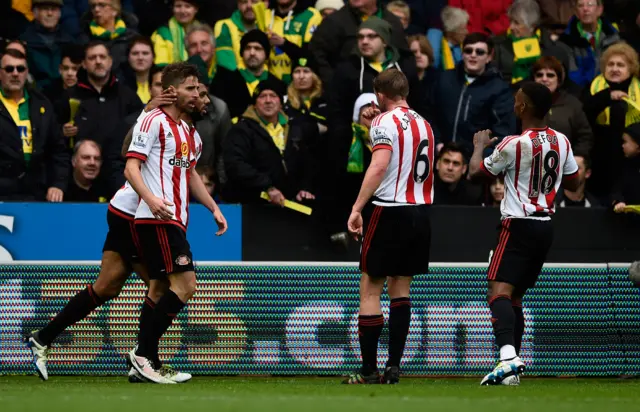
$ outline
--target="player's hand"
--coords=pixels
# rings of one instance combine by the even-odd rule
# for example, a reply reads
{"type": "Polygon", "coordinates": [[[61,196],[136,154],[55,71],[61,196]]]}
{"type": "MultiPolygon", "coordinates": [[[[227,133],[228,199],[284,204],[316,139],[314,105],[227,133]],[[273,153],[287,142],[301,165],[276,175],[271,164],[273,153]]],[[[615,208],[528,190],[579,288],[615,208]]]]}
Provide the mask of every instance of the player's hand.
{"type": "Polygon", "coordinates": [[[216,209],[216,210],[213,214],[214,219],[217,225],[219,230],[216,232],[216,236],[220,236],[222,235],[227,231],[228,227],[227,222],[224,216],[220,210],[221,209],[216,209]]]}
{"type": "Polygon", "coordinates": [[[362,113],[363,120],[362,124],[368,128],[372,127],[371,126],[371,123],[375,117],[379,115],[381,112],[373,100],[370,104],[370,106],[365,109],[362,113]]]}
{"type": "Polygon", "coordinates": [[[46,199],[47,201],[52,202],[62,202],[64,194],[62,190],[58,188],[54,187],[50,187],[47,192],[46,199]]]}
{"type": "Polygon", "coordinates": [[[483,149],[488,147],[494,144],[498,139],[497,137],[490,138],[492,133],[491,130],[483,130],[475,133],[473,140],[475,146],[482,146],[483,149]]]}
{"type": "Polygon", "coordinates": [[[347,224],[348,230],[356,241],[362,236],[363,226],[363,221],[361,213],[353,211],[350,216],[347,224]]]}
{"type": "Polygon", "coordinates": [[[269,196],[270,200],[271,203],[278,206],[283,207],[284,207],[285,198],[284,196],[279,190],[275,188],[271,188],[267,192],[269,196]]]}
{"type": "Polygon", "coordinates": [[[304,200],[314,200],[315,198],[315,196],[311,193],[307,191],[302,190],[297,194],[296,199],[299,203],[300,202],[304,200]]]}
{"type": "Polygon", "coordinates": [[[156,219],[163,220],[167,221],[173,219],[173,213],[169,207],[174,205],[170,201],[154,196],[151,199],[145,200],[150,210],[156,219]]]}
{"type": "Polygon", "coordinates": [[[145,112],[149,112],[154,109],[162,106],[174,104],[177,100],[177,93],[173,87],[169,88],[164,90],[161,95],[157,96],[148,102],[145,108],[145,112]]]}
{"type": "Polygon", "coordinates": [[[611,91],[610,95],[611,99],[612,100],[616,101],[621,100],[624,98],[628,98],[629,97],[628,94],[623,91],[615,90],[616,91],[611,91]]]}
{"type": "Polygon", "coordinates": [[[78,127],[73,124],[70,122],[63,125],[63,135],[66,137],[74,137],[77,135],[78,131],[78,127]]]}
{"type": "Polygon", "coordinates": [[[285,43],[285,39],[277,34],[273,32],[270,30],[268,30],[267,34],[269,38],[270,44],[274,46],[281,46],[285,43]]]}
{"type": "Polygon", "coordinates": [[[620,202],[614,205],[614,212],[617,213],[622,213],[624,212],[624,208],[627,206],[626,203],[622,202],[620,202]]]}
{"type": "Polygon", "coordinates": [[[440,151],[441,151],[444,146],[444,143],[438,143],[436,146],[436,153],[434,154],[438,155],[440,151]]]}

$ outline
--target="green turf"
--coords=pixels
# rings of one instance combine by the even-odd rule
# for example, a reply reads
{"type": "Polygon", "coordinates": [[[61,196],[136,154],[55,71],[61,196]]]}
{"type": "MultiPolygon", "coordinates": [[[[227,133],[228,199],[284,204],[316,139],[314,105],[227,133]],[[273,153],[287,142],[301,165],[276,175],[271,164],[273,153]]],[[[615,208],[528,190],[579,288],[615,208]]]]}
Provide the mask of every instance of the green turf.
{"type": "Polygon", "coordinates": [[[479,379],[403,379],[400,385],[358,386],[339,385],[339,380],[326,378],[226,378],[197,377],[187,384],[179,385],[129,384],[125,378],[103,377],[51,377],[48,382],[41,382],[37,377],[5,376],[0,378],[0,411],[80,412],[169,411],[181,412],[204,411],[237,411],[248,412],[291,411],[300,412],[323,411],[377,411],[400,412],[418,411],[495,412],[509,411],[526,412],[575,411],[582,412],[627,411],[640,410],[640,380],[623,380],[523,379],[521,387],[479,387],[479,379]]]}

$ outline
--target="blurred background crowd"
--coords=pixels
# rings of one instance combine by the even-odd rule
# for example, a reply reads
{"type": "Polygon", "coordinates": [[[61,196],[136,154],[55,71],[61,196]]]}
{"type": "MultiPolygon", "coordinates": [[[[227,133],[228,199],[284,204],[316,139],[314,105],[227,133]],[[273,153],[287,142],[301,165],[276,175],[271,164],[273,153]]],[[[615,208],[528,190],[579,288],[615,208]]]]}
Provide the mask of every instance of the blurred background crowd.
{"type": "Polygon", "coordinates": [[[0,201],[106,202],[124,182],[121,148],[126,135],[147,103],[162,93],[161,78],[163,65],[187,60],[200,68],[200,83],[208,88],[211,102],[195,124],[205,144],[198,168],[216,199],[229,203],[265,203],[262,192],[275,204],[284,198],[312,205],[329,237],[344,238],[345,223],[371,157],[371,144],[360,114],[375,101],[372,84],[376,74],[391,66],[402,70],[410,80],[409,104],[432,124],[437,145],[435,204],[498,207],[504,193],[504,181],[474,182],[466,177],[474,132],[488,128],[499,138],[523,132],[513,113],[514,93],[523,80],[542,83],[553,92],[554,104],[548,115],[548,125],[569,137],[585,183],[575,193],[562,189],[557,200],[559,207],[609,207],[640,203],[640,0],[627,0],[155,0],[0,0],[0,30],[2,57],[0,63],[0,201]]]}

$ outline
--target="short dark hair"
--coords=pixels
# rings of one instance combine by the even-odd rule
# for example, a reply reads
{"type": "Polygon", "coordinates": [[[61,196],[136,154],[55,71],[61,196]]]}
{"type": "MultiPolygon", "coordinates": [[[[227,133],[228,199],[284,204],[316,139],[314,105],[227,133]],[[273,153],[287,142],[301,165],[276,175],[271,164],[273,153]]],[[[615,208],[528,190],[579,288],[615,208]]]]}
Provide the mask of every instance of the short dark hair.
{"type": "Polygon", "coordinates": [[[152,55],[156,56],[155,55],[154,47],[153,43],[149,37],[141,35],[136,35],[138,36],[133,37],[131,41],[129,43],[127,50],[127,57],[131,52],[131,51],[135,45],[140,44],[146,45],[147,46],[151,49],[152,55]]]}
{"type": "Polygon", "coordinates": [[[153,80],[154,76],[158,73],[162,73],[164,68],[157,65],[152,65],[152,67],[150,68],[148,80],[149,85],[150,89],[153,85],[153,80]]]}
{"type": "Polygon", "coordinates": [[[89,41],[84,48],[84,57],[82,58],[86,58],[88,51],[94,48],[99,46],[103,46],[107,50],[107,54],[111,57],[111,51],[108,45],[103,41],[98,39],[94,39],[90,41],[89,41]]]}
{"type": "Polygon", "coordinates": [[[533,106],[533,114],[536,118],[541,120],[544,119],[548,112],[551,108],[553,101],[552,95],[547,86],[530,81],[528,81],[523,83],[520,89],[533,106]]]}
{"type": "Polygon", "coordinates": [[[585,170],[590,170],[591,168],[591,164],[592,164],[590,156],[587,154],[579,153],[575,153],[574,157],[579,157],[583,158],[583,161],[585,166],[585,170]]]}
{"type": "Polygon", "coordinates": [[[483,33],[478,32],[474,32],[467,35],[464,39],[463,43],[463,47],[472,44],[479,43],[483,43],[487,44],[489,55],[493,52],[494,48],[494,44],[491,38],[487,35],[483,33]]]}
{"type": "Polygon", "coordinates": [[[468,162],[465,149],[459,144],[455,142],[446,142],[443,146],[438,155],[438,160],[443,156],[448,153],[460,153],[462,157],[465,166],[468,162]]]}
{"type": "Polygon", "coordinates": [[[26,60],[27,58],[25,54],[20,51],[13,49],[6,49],[2,55],[3,58],[6,55],[17,59],[26,60]]]}
{"type": "Polygon", "coordinates": [[[162,75],[162,81],[163,89],[166,89],[171,86],[177,86],[183,83],[187,78],[192,77],[199,79],[199,72],[196,66],[186,63],[182,62],[167,65],[163,70],[162,75]]]}
{"type": "Polygon", "coordinates": [[[84,51],[82,47],[77,45],[68,45],[62,48],[61,59],[62,60],[65,58],[69,58],[70,61],[75,64],[81,64],[84,58],[84,51]]]}
{"type": "Polygon", "coordinates": [[[395,68],[391,68],[383,71],[376,76],[373,86],[375,92],[380,93],[390,98],[400,97],[405,98],[409,95],[409,83],[403,72],[395,68]]]}

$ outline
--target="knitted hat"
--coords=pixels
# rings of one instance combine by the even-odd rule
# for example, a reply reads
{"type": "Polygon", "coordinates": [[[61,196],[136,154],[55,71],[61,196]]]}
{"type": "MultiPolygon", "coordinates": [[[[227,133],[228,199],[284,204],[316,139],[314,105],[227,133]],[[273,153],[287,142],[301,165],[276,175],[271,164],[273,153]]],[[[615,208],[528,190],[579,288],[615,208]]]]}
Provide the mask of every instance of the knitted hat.
{"type": "Polygon", "coordinates": [[[386,45],[391,45],[392,28],[390,24],[386,21],[379,18],[375,16],[371,16],[365,21],[360,25],[358,30],[364,29],[368,29],[372,30],[377,33],[386,45]]]}
{"type": "Polygon", "coordinates": [[[307,67],[317,74],[318,73],[318,69],[316,64],[314,60],[309,56],[305,56],[294,60],[292,60],[291,74],[292,73],[294,72],[296,68],[301,67],[307,67]]]}
{"type": "Polygon", "coordinates": [[[53,6],[63,7],[63,0],[32,0],[32,8],[34,8],[40,6],[52,5],[53,6]]]}
{"type": "Polygon", "coordinates": [[[258,29],[253,30],[249,31],[242,36],[240,43],[240,55],[242,55],[244,51],[248,44],[254,42],[260,44],[263,48],[268,59],[271,50],[271,46],[268,38],[266,34],[258,29]]]}
{"type": "Polygon", "coordinates": [[[369,105],[373,102],[378,106],[377,98],[374,93],[362,93],[357,99],[354,105],[353,116],[353,122],[358,124],[360,115],[360,111],[364,106],[369,105]]]}
{"type": "Polygon", "coordinates": [[[265,80],[261,81],[260,82],[255,89],[252,96],[254,104],[262,92],[266,90],[270,90],[276,93],[280,99],[281,103],[283,102],[286,91],[284,84],[273,77],[270,77],[265,80]]]}
{"type": "Polygon", "coordinates": [[[315,4],[315,9],[316,9],[320,12],[321,12],[325,9],[331,9],[340,10],[344,5],[344,0],[317,0],[315,4]]]}
{"type": "Polygon", "coordinates": [[[640,145],[640,123],[634,123],[627,127],[624,132],[632,138],[636,144],[640,145]]]}

